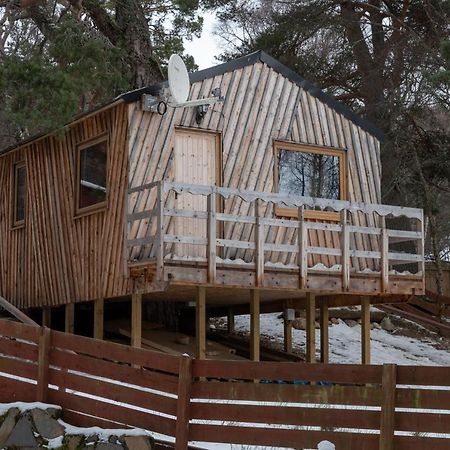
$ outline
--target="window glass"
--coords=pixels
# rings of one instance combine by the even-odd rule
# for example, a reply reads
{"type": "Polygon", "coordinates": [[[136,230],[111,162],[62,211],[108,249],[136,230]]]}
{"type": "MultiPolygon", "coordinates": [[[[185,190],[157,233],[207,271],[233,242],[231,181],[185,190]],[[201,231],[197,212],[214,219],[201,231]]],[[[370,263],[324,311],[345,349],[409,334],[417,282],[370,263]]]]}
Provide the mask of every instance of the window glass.
{"type": "Polygon", "coordinates": [[[16,166],[15,173],[15,212],[14,223],[19,224],[25,220],[25,210],[26,188],[26,168],[24,164],[20,166],[16,166]]]}
{"type": "Polygon", "coordinates": [[[78,209],[86,208],[106,202],[107,186],[107,141],[105,140],[88,147],[79,149],[79,188],[78,209]]]}
{"type": "Polygon", "coordinates": [[[301,151],[286,150],[282,148],[278,150],[278,184],[280,193],[284,193],[310,197],[333,199],[340,199],[340,165],[339,156],[327,154],[301,151]]]}

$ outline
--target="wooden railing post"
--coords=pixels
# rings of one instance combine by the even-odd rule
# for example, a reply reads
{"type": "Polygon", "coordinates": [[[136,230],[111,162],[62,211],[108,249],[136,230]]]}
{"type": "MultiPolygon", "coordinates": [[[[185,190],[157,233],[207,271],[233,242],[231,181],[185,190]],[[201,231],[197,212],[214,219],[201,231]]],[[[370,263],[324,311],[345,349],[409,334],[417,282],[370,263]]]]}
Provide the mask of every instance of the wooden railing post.
{"type": "Polygon", "coordinates": [[[349,253],[350,249],[349,242],[349,232],[347,224],[347,210],[341,210],[341,248],[342,280],[342,290],[347,292],[349,288],[350,276],[350,268],[349,264],[350,262],[349,253]]]}
{"type": "Polygon", "coordinates": [[[304,218],[304,208],[302,205],[298,210],[298,218],[299,222],[298,235],[298,241],[299,251],[298,255],[299,277],[299,288],[304,289],[306,285],[307,278],[308,260],[307,252],[308,238],[308,233],[306,225],[304,218]]]}
{"type": "Polygon", "coordinates": [[[261,222],[260,213],[260,209],[259,200],[255,200],[255,215],[256,219],[255,228],[255,270],[256,274],[255,283],[256,286],[263,286],[264,274],[264,226],[261,222]]]}
{"type": "Polygon", "coordinates": [[[207,204],[208,217],[207,222],[207,249],[208,271],[208,283],[215,283],[216,277],[216,260],[217,238],[216,205],[216,193],[212,193],[208,195],[207,204]]]}
{"type": "Polygon", "coordinates": [[[379,450],[394,450],[395,413],[396,381],[396,373],[397,369],[395,364],[386,364],[383,366],[382,379],[381,413],[379,446],[379,450]]]}
{"type": "Polygon", "coordinates": [[[180,360],[178,386],[177,413],[175,436],[175,450],[185,450],[188,448],[189,434],[190,406],[190,400],[192,380],[192,368],[193,360],[187,355],[181,355],[180,360]]]}
{"type": "Polygon", "coordinates": [[[163,182],[160,182],[157,186],[156,209],[156,218],[157,222],[156,239],[155,246],[156,244],[156,277],[157,281],[163,281],[164,273],[164,205],[163,200],[164,188],[163,182]]]}
{"type": "Polygon", "coordinates": [[[386,222],[384,216],[382,219],[381,242],[381,266],[380,270],[381,276],[381,289],[383,293],[388,291],[389,283],[389,254],[388,256],[389,248],[389,238],[388,231],[386,227],[386,222]]]}
{"type": "Polygon", "coordinates": [[[49,354],[50,348],[51,330],[46,327],[41,327],[40,332],[38,344],[38,367],[37,384],[36,401],[41,402],[46,402],[47,398],[49,374],[49,354]]]}

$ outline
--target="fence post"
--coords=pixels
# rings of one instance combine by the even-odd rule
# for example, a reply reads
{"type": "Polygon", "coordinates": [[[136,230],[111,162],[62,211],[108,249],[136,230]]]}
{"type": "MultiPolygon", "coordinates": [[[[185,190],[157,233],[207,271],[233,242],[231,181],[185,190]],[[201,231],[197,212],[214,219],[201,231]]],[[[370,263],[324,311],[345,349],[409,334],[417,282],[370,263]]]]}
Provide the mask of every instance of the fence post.
{"type": "Polygon", "coordinates": [[[46,327],[41,327],[40,332],[38,344],[39,347],[38,352],[38,365],[37,388],[36,400],[39,402],[46,402],[47,398],[48,386],[49,359],[49,355],[51,334],[51,330],[46,327]]]}
{"type": "Polygon", "coordinates": [[[180,359],[178,385],[177,414],[175,437],[175,450],[187,450],[188,446],[189,436],[190,403],[191,388],[192,382],[192,366],[193,362],[189,355],[182,355],[180,359]]]}
{"type": "Polygon", "coordinates": [[[397,368],[395,364],[383,364],[382,379],[381,416],[380,427],[379,450],[394,450],[395,413],[396,379],[397,368]]]}

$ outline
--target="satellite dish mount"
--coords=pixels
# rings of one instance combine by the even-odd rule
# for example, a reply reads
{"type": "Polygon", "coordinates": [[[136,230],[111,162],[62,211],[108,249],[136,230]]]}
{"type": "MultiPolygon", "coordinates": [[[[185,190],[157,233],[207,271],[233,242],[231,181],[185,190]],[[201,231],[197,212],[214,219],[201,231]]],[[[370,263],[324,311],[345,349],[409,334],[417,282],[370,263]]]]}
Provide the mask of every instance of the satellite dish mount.
{"type": "Polygon", "coordinates": [[[224,97],[221,96],[220,88],[215,88],[212,90],[211,97],[192,100],[188,100],[190,89],[189,75],[186,67],[182,59],[179,55],[174,54],[169,58],[168,69],[168,86],[162,89],[160,95],[156,96],[147,94],[143,94],[142,99],[142,107],[144,111],[156,112],[162,115],[166,112],[168,106],[176,108],[197,107],[196,118],[198,123],[203,119],[208,109],[209,105],[224,101],[224,97]]]}

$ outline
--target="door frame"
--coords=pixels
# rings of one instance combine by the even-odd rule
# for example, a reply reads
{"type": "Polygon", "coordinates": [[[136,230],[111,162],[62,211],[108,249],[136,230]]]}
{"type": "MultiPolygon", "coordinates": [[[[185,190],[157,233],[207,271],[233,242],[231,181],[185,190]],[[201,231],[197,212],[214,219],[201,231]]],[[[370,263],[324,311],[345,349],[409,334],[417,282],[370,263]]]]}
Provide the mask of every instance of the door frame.
{"type": "MultiPolygon", "coordinates": [[[[173,146],[175,146],[175,140],[177,132],[185,133],[214,135],[216,137],[215,174],[216,181],[215,185],[219,187],[223,186],[223,133],[219,131],[200,129],[202,128],[194,128],[182,126],[175,126],[174,129],[173,142],[173,146]]],[[[216,210],[219,214],[224,212],[224,198],[220,195],[216,195],[216,210]]],[[[217,236],[219,239],[224,237],[224,221],[217,222],[217,236]]],[[[223,257],[223,247],[219,247],[216,251],[219,257],[223,257]]]]}

